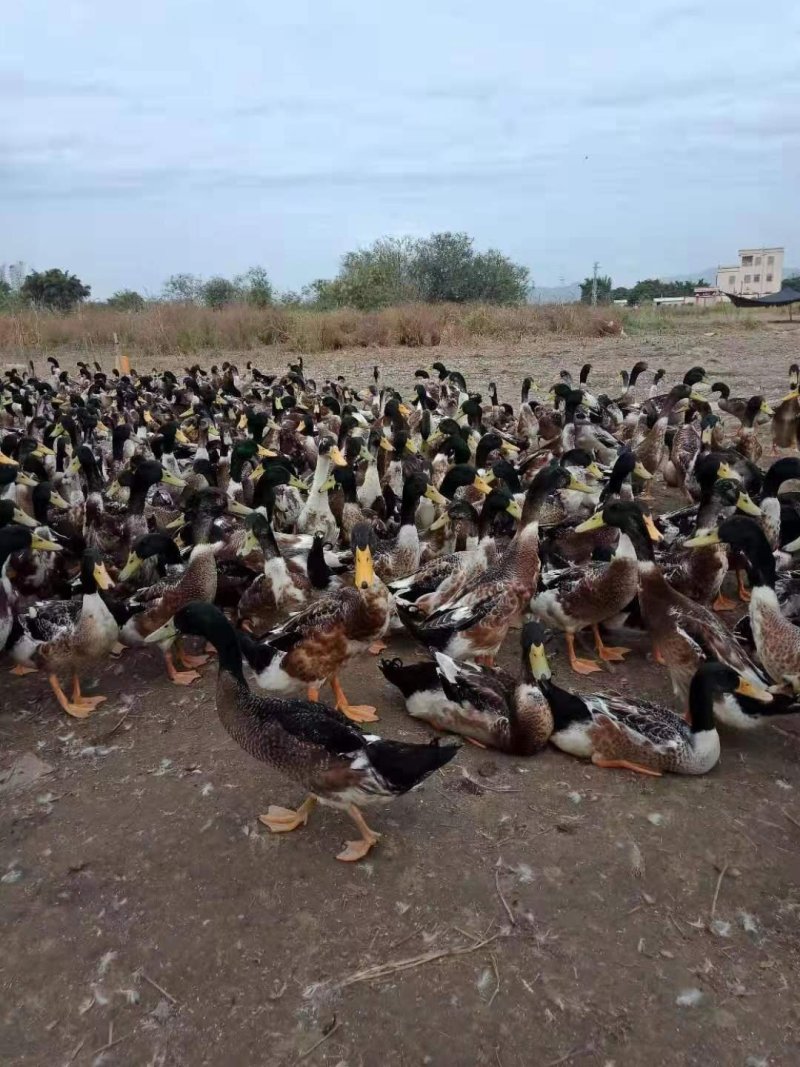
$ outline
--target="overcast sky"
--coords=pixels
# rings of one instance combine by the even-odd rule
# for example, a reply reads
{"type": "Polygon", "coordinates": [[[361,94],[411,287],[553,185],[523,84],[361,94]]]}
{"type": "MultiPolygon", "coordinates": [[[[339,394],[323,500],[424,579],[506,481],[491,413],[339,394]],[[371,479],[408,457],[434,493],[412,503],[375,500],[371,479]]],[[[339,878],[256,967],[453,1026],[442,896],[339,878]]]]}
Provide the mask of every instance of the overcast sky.
{"type": "Polygon", "coordinates": [[[298,0],[280,7],[269,0],[138,0],[132,5],[93,0],[29,0],[3,6],[4,72],[0,72],[0,261],[74,270],[102,298],[121,286],[156,293],[171,272],[232,274],[263,263],[279,288],[296,288],[315,277],[334,275],[340,254],[380,236],[464,230],[529,266],[535,281],[548,286],[584,277],[595,257],[618,284],[659,273],[676,274],[730,260],[742,245],[786,245],[788,265],[800,264],[800,6],[784,0],[759,7],[741,0],[707,3],[566,0],[544,5],[521,0],[405,0],[392,6],[371,0],[298,0]]]}

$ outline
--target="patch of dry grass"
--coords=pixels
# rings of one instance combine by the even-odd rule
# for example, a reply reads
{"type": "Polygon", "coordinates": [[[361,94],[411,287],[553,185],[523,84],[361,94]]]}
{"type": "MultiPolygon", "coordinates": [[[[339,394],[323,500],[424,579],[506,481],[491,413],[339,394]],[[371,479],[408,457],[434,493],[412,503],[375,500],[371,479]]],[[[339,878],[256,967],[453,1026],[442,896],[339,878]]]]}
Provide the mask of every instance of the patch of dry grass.
{"type": "Polygon", "coordinates": [[[131,313],[100,306],[89,306],[67,315],[30,310],[0,315],[0,352],[22,356],[31,351],[48,351],[63,346],[89,354],[118,342],[127,349],[145,354],[166,354],[217,349],[244,351],[277,344],[295,352],[312,353],[355,347],[435,347],[441,344],[458,344],[481,338],[512,342],[552,334],[588,338],[620,333],[623,317],[618,308],[589,308],[581,305],[541,305],[506,308],[486,305],[405,305],[368,313],[349,309],[322,312],[303,308],[259,308],[235,304],[217,311],[188,304],[156,304],[131,313]]]}

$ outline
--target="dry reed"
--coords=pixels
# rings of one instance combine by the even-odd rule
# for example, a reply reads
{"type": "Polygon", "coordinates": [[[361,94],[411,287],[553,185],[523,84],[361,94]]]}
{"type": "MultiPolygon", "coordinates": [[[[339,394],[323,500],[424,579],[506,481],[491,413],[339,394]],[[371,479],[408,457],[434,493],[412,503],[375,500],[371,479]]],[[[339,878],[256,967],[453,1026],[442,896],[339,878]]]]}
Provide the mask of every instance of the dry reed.
{"type": "Polygon", "coordinates": [[[326,311],[287,307],[257,308],[235,304],[216,311],[190,304],[153,304],[140,311],[127,312],[93,304],[66,315],[32,310],[0,314],[0,352],[21,356],[66,347],[89,354],[110,347],[116,337],[122,346],[143,354],[169,354],[219,349],[245,351],[275,345],[306,354],[356,347],[406,346],[414,348],[463,343],[479,338],[512,341],[555,334],[587,338],[620,333],[623,319],[618,309],[567,305],[530,305],[509,308],[484,305],[405,305],[367,313],[349,309],[326,311]]]}

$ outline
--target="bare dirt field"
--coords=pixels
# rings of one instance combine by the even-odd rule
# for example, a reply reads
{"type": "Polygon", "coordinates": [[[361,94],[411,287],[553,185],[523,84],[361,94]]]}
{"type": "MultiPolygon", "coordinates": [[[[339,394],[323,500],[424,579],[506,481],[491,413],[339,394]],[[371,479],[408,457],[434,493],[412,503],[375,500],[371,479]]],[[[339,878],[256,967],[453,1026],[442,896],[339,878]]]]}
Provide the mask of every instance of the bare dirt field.
{"type": "MultiPolygon", "coordinates": [[[[221,728],[214,710],[214,665],[190,690],[170,687],[154,651],[127,652],[97,680],[109,700],[84,724],[57,714],[43,678],[0,679],[0,1059],[5,1063],[40,1065],[260,1065],[555,1067],[559,1065],[792,1065],[800,1062],[800,729],[787,720],[748,734],[724,734],[721,765],[703,779],[649,779],[581,764],[554,750],[524,761],[464,745],[457,759],[416,793],[372,814],[371,824],[385,835],[366,862],[344,866],[333,858],[352,829],[337,813],[319,812],[295,834],[274,837],[256,819],[270,803],[296,804],[300,791],[241,751],[221,728]]],[[[502,399],[518,401],[518,384],[526,372],[547,386],[561,368],[593,362],[592,387],[612,389],[619,369],[643,357],[673,380],[695,363],[743,390],[762,389],[774,401],[786,391],[788,365],[800,355],[799,329],[786,326],[743,331],[690,331],[584,341],[556,338],[513,348],[353,351],[305,359],[316,379],[340,373],[364,385],[377,361],[385,382],[407,389],[415,368],[438,358],[462,371],[475,390],[496,379],[502,399]]],[[[567,671],[559,638],[549,648],[557,681],[579,689],[612,689],[669,700],[666,671],[650,662],[646,647],[590,682],[567,671]]],[[[384,736],[424,741],[429,732],[409,717],[369,656],[344,673],[344,688],[354,700],[377,704],[384,736]]],[[[295,356],[265,350],[257,365],[277,370],[295,356]]],[[[414,658],[419,649],[404,639],[392,641],[390,654],[414,658]]],[[[500,661],[516,670],[516,633],[512,633],[500,661]]]]}

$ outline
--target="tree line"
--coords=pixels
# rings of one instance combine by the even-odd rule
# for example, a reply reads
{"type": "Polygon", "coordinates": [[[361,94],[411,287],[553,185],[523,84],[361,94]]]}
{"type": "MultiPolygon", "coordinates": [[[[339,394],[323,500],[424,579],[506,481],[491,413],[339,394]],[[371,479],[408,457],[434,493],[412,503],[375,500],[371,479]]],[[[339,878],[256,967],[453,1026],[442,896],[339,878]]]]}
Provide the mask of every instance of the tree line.
{"type": "MultiPolygon", "coordinates": [[[[215,309],[238,303],[262,308],[277,304],[284,306],[306,306],[324,310],[346,307],[367,311],[410,302],[483,302],[503,305],[524,304],[532,288],[528,268],[516,263],[495,249],[475,251],[473,239],[465,233],[444,232],[421,239],[383,237],[368,248],[349,252],[342,258],[338,274],[332,279],[316,279],[298,292],[276,293],[266,269],[257,266],[231,279],[220,276],[203,279],[195,274],[181,273],[168,277],[158,297],[147,297],[132,289],[117,290],[104,304],[118,310],[139,311],[149,303],[164,301],[196,304],[215,309]]],[[[89,299],[92,289],[73,274],[60,269],[26,272],[22,263],[0,268],[0,310],[28,306],[63,312],[71,310],[89,299]]]]}
{"type": "MultiPolygon", "coordinates": [[[[702,279],[696,281],[666,281],[656,278],[640,280],[633,287],[614,287],[611,276],[597,276],[597,304],[609,304],[618,300],[625,300],[629,307],[652,301],[656,297],[692,296],[696,287],[706,287],[710,284],[702,279]]],[[[588,276],[581,285],[581,303],[591,304],[594,279],[588,276]]]]}

